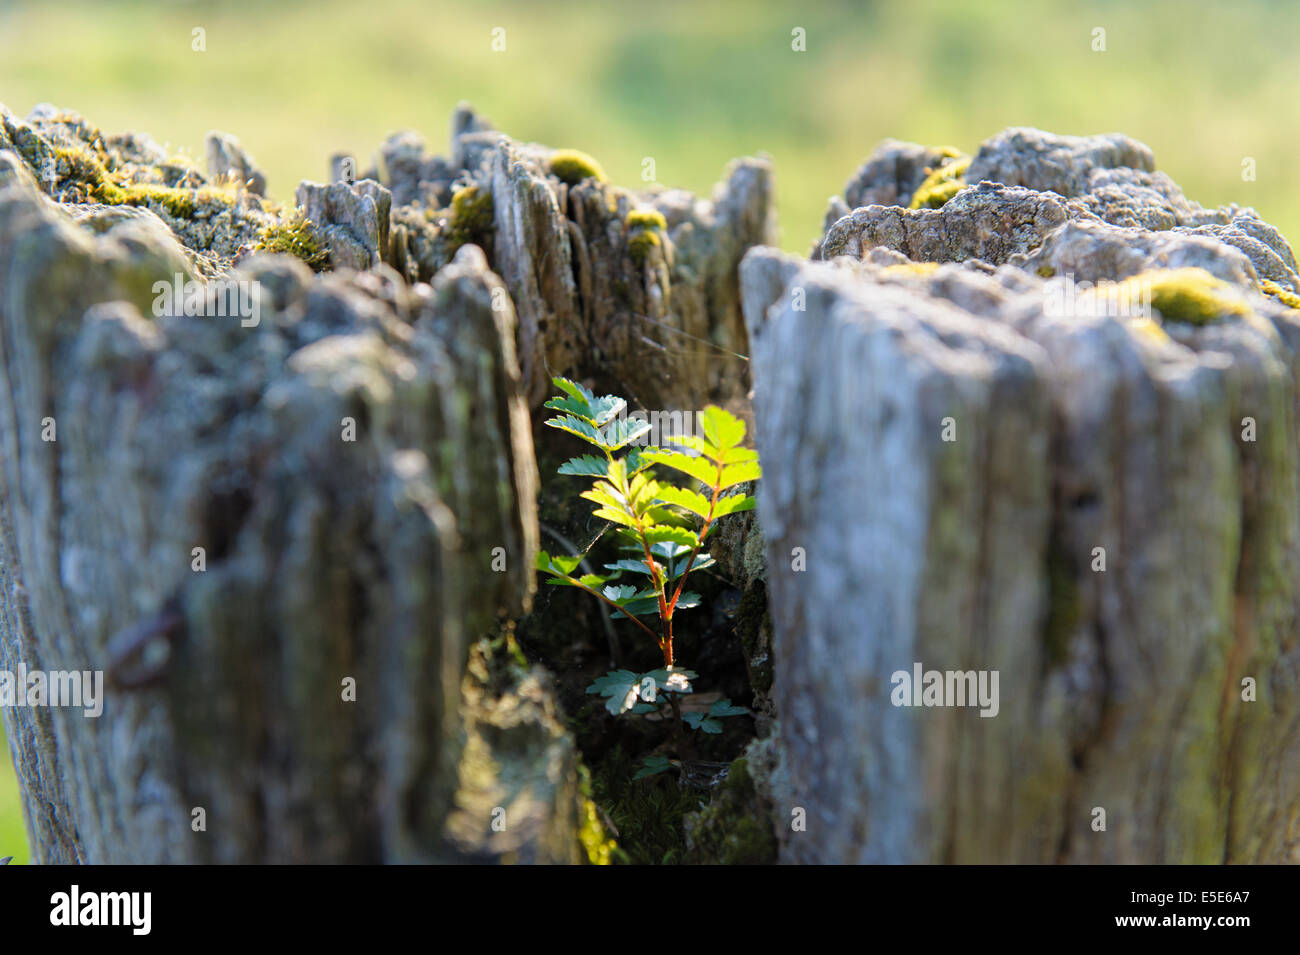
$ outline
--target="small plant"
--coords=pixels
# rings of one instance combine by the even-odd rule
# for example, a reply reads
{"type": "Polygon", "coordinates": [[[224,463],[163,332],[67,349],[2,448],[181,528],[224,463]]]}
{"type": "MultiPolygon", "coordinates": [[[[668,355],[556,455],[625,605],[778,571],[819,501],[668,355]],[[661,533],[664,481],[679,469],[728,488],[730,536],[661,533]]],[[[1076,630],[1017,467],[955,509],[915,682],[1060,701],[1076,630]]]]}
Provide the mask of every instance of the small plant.
{"type": "MultiPolygon", "coordinates": [[[[542,550],[535,567],[550,575],[549,584],[579,587],[615,609],[614,618],[628,618],[658,644],[665,667],[645,673],[617,669],[594,681],[586,691],[606,698],[606,709],[614,715],[659,712],[667,700],[679,734],[683,725],[711,734],[721,733],[720,718],[748,712],[724,699],[715,702],[707,713],[681,713],[680,700],[698,674],[676,665],[672,628],[677,611],[699,606],[700,595],[684,589],[689,574],[715,563],[704,547],[719,518],[754,508],[754,498],[749,494],[723,492],[762,476],[757,453],[741,446],[747,430],[744,422],[717,406],[708,406],[700,416],[704,436],[681,436],[671,439],[685,451],[632,446],[650,431],[650,423],[623,417],[627,402],[613,395],[598,397],[574,381],[555,377],[552,382],[565,393],[546,401],[546,407],[561,413],[544,423],[583,439],[601,452],[573,458],[557,469],[560,474],[594,478],[592,487],[580,495],[596,504],[594,516],[605,519],[619,536],[627,556],[604,566],[608,573],[573,576],[584,556],[553,556],[542,550]],[[656,480],[652,465],[663,465],[689,476],[701,489],[677,486],[656,480]]],[[[650,757],[641,773],[665,771],[673,764],[664,757],[650,757]]]]}

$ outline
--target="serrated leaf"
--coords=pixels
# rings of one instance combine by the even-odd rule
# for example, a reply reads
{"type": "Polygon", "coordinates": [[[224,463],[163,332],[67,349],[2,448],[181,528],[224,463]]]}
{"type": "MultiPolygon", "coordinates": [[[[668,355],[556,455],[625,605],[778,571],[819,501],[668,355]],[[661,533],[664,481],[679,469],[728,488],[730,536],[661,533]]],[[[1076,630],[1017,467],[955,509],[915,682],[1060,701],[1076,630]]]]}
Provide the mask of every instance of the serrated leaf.
{"type": "Polygon", "coordinates": [[[613,485],[606,481],[597,481],[590,490],[581,492],[579,496],[595,503],[621,511],[631,516],[632,512],[623,494],[613,485]]]}
{"type": "Polygon", "coordinates": [[[616,511],[610,508],[600,508],[593,511],[593,515],[599,518],[630,528],[635,529],[637,526],[635,519],[631,516],[621,511],[616,511]]]}
{"type": "Polygon", "coordinates": [[[548,426],[561,430],[579,437],[588,442],[603,448],[606,446],[603,436],[599,430],[589,422],[572,414],[548,419],[544,423],[548,426]]]}
{"type": "Polygon", "coordinates": [[[701,595],[695,592],[685,591],[678,600],[674,608],[674,614],[677,610],[697,608],[701,602],[701,595]]]}
{"type": "Polygon", "coordinates": [[[694,491],[669,485],[662,485],[659,489],[659,499],[663,502],[684,508],[704,519],[708,519],[710,511],[710,504],[709,499],[694,491]]]}
{"type": "Polygon", "coordinates": [[[656,452],[661,449],[652,446],[650,447],[629,449],[624,459],[628,475],[631,476],[651,466],[654,462],[644,457],[647,452],[656,452]]]}
{"type": "Polygon", "coordinates": [[[645,758],[641,769],[634,775],[633,780],[650,777],[669,770],[673,768],[673,762],[664,756],[653,755],[645,758]]]}
{"type": "Polygon", "coordinates": [[[652,712],[657,712],[658,708],[655,704],[640,702],[633,706],[630,712],[635,715],[639,715],[652,712]]]}
{"type": "Polygon", "coordinates": [[[703,458],[690,456],[680,452],[659,450],[660,451],[643,455],[655,463],[664,465],[685,473],[711,487],[718,474],[718,470],[716,465],[703,458]]]}
{"type": "Polygon", "coordinates": [[[751,461],[738,464],[730,465],[723,468],[721,479],[716,486],[721,489],[725,489],[743,483],[760,479],[762,474],[761,466],[755,461],[751,461]]]}
{"type": "Polygon", "coordinates": [[[719,498],[716,504],[714,514],[715,519],[729,514],[752,510],[755,505],[755,497],[748,495],[731,495],[719,498]]]}
{"type": "Polygon", "coordinates": [[[552,398],[543,403],[546,408],[567,413],[579,417],[597,427],[604,425],[615,418],[626,409],[626,400],[612,396],[588,399],[569,396],[552,398]]]}
{"type": "Polygon", "coordinates": [[[612,671],[594,681],[587,687],[586,694],[597,694],[608,698],[605,705],[607,711],[616,716],[630,709],[638,702],[639,696],[640,675],[631,671],[623,670],[612,671]]]}
{"type": "Polygon", "coordinates": [[[611,450],[617,450],[649,433],[652,427],[650,423],[641,419],[621,418],[607,425],[603,430],[603,445],[611,450]]]}
{"type": "Polygon", "coordinates": [[[733,705],[728,697],[716,701],[712,704],[708,713],[709,717],[718,718],[747,714],[750,711],[746,708],[733,705]]]}
{"type": "Polygon", "coordinates": [[[652,593],[639,596],[620,605],[622,609],[610,615],[612,619],[620,619],[630,615],[637,616],[655,615],[659,613],[658,594],[652,593]]]}
{"type": "Polygon", "coordinates": [[[535,561],[535,568],[551,574],[566,576],[571,575],[572,571],[581,563],[581,557],[568,557],[559,555],[551,556],[544,551],[540,551],[535,561]]]}
{"type": "Polygon", "coordinates": [[[626,584],[610,584],[604,588],[603,593],[605,597],[614,602],[621,604],[637,596],[638,592],[636,587],[626,584]]]}
{"type": "Polygon", "coordinates": [[[608,460],[592,455],[583,455],[571,459],[560,466],[557,470],[557,474],[596,477],[606,477],[608,470],[608,460]]]}
{"type": "Polygon", "coordinates": [[[693,729],[701,730],[707,734],[715,735],[722,733],[722,724],[699,712],[685,713],[682,718],[685,723],[693,729]]]}
{"type": "Polygon", "coordinates": [[[643,560],[638,560],[627,558],[623,558],[611,563],[604,564],[605,568],[612,571],[637,573],[645,575],[650,575],[650,570],[643,560]]]}
{"type": "Polygon", "coordinates": [[[707,438],[718,449],[724,451],[740,444],[745,437],[746,427],[745,422],[716,405],[708,405],[700,415],[700,421],[707,438]]]}
{"type": "Polygon", "coordinates": [[[699,542],[698,535],[693,531],[683,528],[664,525],[654,525],[645,529],[645,539],[651,544],[670,542],[680,544],[692,549],[698,546],[699,542]]]}
{"type": "Polygon", "coordinates": [[[650,548],[652,555],[666,558],[670,560],[689,553],[692,548],[686,545],[677,543],[670,541],[665,541],[654,544],[650,548]]]}
{"type": "Polygon", "coordinates": [[[620,669],[611,671],[593,681],[586,689],[586,694],[596,694],[607,695],[620,685],[632,682],[639,683],[639,675],[632,671],[620,669]]]}
{"type": "Polygon", "coordinates": [[[638,700],[639,686],[633,683],[622,695],[615,694],[610,696],[605,705],[608,712],[616,716],[620,715],[624,712],[633,708],[638,700]]]}
{"type": "Polygon", "coordinates": [[[740,447],[720,449],[704,438],[692,435],[681,435],[671,437],[670,442],[690,449],[716,463],[728,464],[745,462],[759,459],[756,451],[740,447]]]}
{"type": "MultiPolygon", "coordinates": [[[[689,568],[691,572],[713,566],[717,562],[706,552],[699,552],[689,568]]],[[[676,579],[686,572],[686,562],[684,558],[673,563],[668,572],[668,580],[671,581],[676,579]]]]}

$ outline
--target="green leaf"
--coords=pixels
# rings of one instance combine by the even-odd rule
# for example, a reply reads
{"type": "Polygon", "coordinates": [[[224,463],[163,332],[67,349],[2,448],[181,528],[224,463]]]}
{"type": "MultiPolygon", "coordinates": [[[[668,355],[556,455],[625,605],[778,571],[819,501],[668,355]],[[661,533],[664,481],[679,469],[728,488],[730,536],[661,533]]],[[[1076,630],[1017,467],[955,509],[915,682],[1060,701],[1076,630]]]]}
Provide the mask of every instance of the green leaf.
{"type": "Polygon", "coordinates": [[[645,616],[659,614],[658,593],[649,592],[621,604],[622,610],[611,614],[611,619],[619,619],[630,616],[645,616]]]}
{"type": "Polygon", "coordinates": [[[719,718],[738,715],[743,715],[750,712],[747,708],[733,705],[727,697],[714,702],[710,708],[708,717],[719,718]]]}
{"type": "Polygon", "coordinates": [[[635,519],[630,515],[621,511],[616,511],[610,508],[600,508],[593,511],[593,515],[599,518],[634,529],[637,527],[635,519]]]}
{"type": "MultiPolygon", "coordinates": [[[[713,566],[717,562],[706,552],[699,552],[690,568],[691,572],[713,566]]],[[[668,572],[668,580],[672,581],[683,575],[686,571],[686,562],[684,558],[673,563],[668,572]]],[[[683,599],[687,596],[683,593],[683,599]]]]}
{"type": "Polygon", "coordinates": [[[637,573],[645,575],[650,575],[650,568],[645,564],[644,559],[639,560],[624,558],[612,563],[608,563],[604,565],[606,569],[618,572],[626,572],[637,573]]]}
{"type": "Polygon", "coordinates": [[[648,452],[656,452],[661,449],[650,447],[629,449],[624,459],[629,477],[646,468],[650,467],[654,462],[643,456],[648,452]]]}
{"type": "Polygon", "coordinates": [[[631,585],[625,584],[612,584],[605,587],[603,592],[605,597],[612,601],[621,605],[637,596],[638,592],[637,588],[631,585]]]}
{"type": "Polygon", "coordinates": [[[539,551],[534,563],[534,568],[552,574],[560,576],[568,576],[581,562],[581,557],[550,556],[546,551],[539,551]]]}
{"type": "Polygon", "coordinates": [[[729,514],[752,510],[755,505],[755,497],[748,495],[729,495],[731,496],[720,497],[716,503],[714,515],[715,519],[729,514]]]}
{"type": "Polygon", "coordinates": [[[700,418],[705,435],[714,446],[723,451],[739,445],[744,439],[747,427],[743,421],[716,405],[709,405],[703,411],[700,418]]]}
{"type": "Polygon", "coordinates": [[[704,714],[694,712],[683,714],[682,718],[685,723],[693,729],[701,730],[707,734],[715,735],[722,733],[722,725],[704,714]]]}
{"type": "Polygon", "coordinates": [[[664,485],[659,488],[659,499],[663,502],[684,508],[704,519],[708,519],[710,511],[710,500],[698,492],[668,485],[664,485]]]}
{"type": "Polygon", "coordinates": [[[634,707],[638,700],[641,676],[631,671],[618,670],[610,672],[594,681],[585,691],[589,694],[598,694],[607,698],[605,705],[607,711],[616,716],[634,707]]]}
{"type": "Polygon", "coordinates": [[[665,558],[670,560],[677,557],[682,556],[690,552],[692,548],[689,546],[671,541],[666,541],[654,544],[650,548],[652,555],[665,558]]]}
{"type": "Polygon", "coordinates": [[[711,487],[718,475],[718,470],[716,465],[703,458],[690,456],[680,452],[660,450],[652,453],[647,453],[643,456],[654,462],[668,466],[687,474],[711,487]]]}
{"type": "Polygon", "coordinates": [[[617,450],[650,432],[652,426],[649,422],[641,419],[621,418],[605,427],[603,433],[603,444],[611,450],[617,450]]]}
{"type": "Polygon", "coordinates": [[[760,465],[755,461],[751,461],[733,465],[729,465],[723,468],[721,479],[716,486],[722,490],[738,484],[760,479],[762,472],[760,465]]]}
{"type": "Polygon", "coordinates": [[[669,439],[672,444],[686,447],[715,462],[724,464],[737,463],[759,459],[756,451],[739,447],[724,449],[719,449],[703,437],[688,435],[679,435],[669,439]]]}
{"type": "Polygon", "coordinates": [[[623,412],[626,407],[626,400],[609,394],[599,398],[580,384],[567,378],[554,377],[551,382],[566,393],[568,397],[558,396],[547,401],[545,407],[570,413],[586,419],[594,425],[601,426],[623,412]]]}
{"type": "Polygon", "coordinates": [[[608,460],[592,455],[583,455],[571,459],[557,469],[557,474],[597,477],[606,477],[608,470],[608,460]]]}
{"type": "Polygon", "coordinates": [[[699,537],[695,532],[682,528],[663,525],[654,525],[645,529],[645,538],[651,544],[670,542],[680,544],[692,549],[699,545],[699,537]]]}
{"type": "Polygon", "coordinates": [[[602,448],[606,447],[603,435],[595,426],[588,421],[573,415],[567,415],[545,420],[545,425],[570,433],[602,448]]]}
{"type": "Polygon", "coordinates": [[[612,484],[607,481],[597,481],[589,491],[580,492],[580,497],[625,513],[631,516],[632,512],[624,495],[612,484]]]}
{"type": "Polygon", "coordinates": [[[641,769],[634,775],[633,780],[649,777],[672,769],[674,764],[666,757],[658,755],[653,755],[645,758],[641,769]]]}
{"type": "Polygon", "coordinates": [[[685,591],[682,594],[674,608],[674,613],[679,610],[686,609],[691,609],[699,606],[701,602],[701,595],[695,592],[685,591]]]}

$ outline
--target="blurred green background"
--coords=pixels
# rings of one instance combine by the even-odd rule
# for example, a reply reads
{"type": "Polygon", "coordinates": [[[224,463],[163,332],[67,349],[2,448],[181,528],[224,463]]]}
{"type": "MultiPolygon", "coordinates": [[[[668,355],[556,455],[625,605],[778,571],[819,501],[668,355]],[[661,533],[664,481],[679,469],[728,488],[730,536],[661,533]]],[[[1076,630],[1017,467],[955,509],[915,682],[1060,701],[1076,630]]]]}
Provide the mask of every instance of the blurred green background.
{"type": "MultiPolygon", "coordinates": [[[[469,100],[511,136],[591,152],[620,185],[639,185],[642,158],[655,157],[659,183],[706,192],[734,156],[766,151],[776,163],[782,244],[804,252],[818,234],[826,203],[883,137],[974,147],[1008,125],[1033,125],[1064,133],[1126,132],[1153,147],[1159,165],[1201,204],[1249,204],[1295,241],[1300,237],[1300,171],[1296,97],[1300,87],[1300,2],[1220,2],[899,0],[895,2],[540,2],[536,0],[449,3],[408,0],[93,2],[0,2],[0,101],[22,117],[39,101],[78,111],[105,131],[138,129],[200,159],[206,130],[234,132],[268,173],[272,195],[289,200],[300,178],[325,179],[329,153],[343,149],[367,158],[387,132],[406,127],[423,133],[433,152],[444,153],[450,113],[459,99],[469,100]],[[794,28],[806,30],[806,53],[790,48],[794,28]],[[492,52],[492,30],[505,28],[506,51],[492,52]],[[206,52],[192,50],[193,29],[205,30],[206,52]],[[1244,158],[1255,159],[1257,179],[1243,181],[1244,158]],[[1093,52],[1095,29],[1105,29],[1105,52],[1093,52]]],[[[0,767],[0,854],[27,855],[10,767],[0,767]]]]}

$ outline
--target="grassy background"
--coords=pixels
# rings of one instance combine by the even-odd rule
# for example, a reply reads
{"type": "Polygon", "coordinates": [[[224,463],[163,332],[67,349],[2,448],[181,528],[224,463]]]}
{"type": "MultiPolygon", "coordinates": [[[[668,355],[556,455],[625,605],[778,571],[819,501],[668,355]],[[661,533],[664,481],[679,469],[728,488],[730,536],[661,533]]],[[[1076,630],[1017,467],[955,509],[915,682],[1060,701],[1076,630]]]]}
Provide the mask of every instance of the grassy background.
{"type": "MultiPolygon", "coordinates": [[[[654,156],[660,183],[706,191],[734,156],[765,151],[775,159],[784,247],[803,252],[818,233],[826,201],[884,136],[967,148],[1009,125],[1035,125],[1068,134],[1124,131],[1153,147],[1159,164],[1201,204],[1250,204],[1293,239],[1300,242],[1300,186],[1295,95],[1300,86],[1300,3],[1260,0],[1217,4],[1192,0],[1035,2],[932,0],[779,3],[657,0],[653,3],[433,2],[426,0],[281,0],[277,2],[0,2],[0,101],[22,116],[38,101],[76,110],[104,130],[143,129],[180,151],[201,157],[203,134],[212,127],[237,134],[267,172],[273,196],[289,199],[300,178],[325,178],[329,153],[343,149],[365,158],[388,132],[405,127],[421,131],[434,151],[444,154],[449,115],[458,100],[469,100],[512,136],[590,151],[621,184],[639,184],[642,157],[654,156]],[[807,52],[790,50],[794,27],[806,29],[807,52]],[[494,27],[505,28],[506,52],[490,50],[494,27]],[[1256,159],[1257,181],[1242,181],[1243,158],[1256,159]],[[191,50],[195,27],[206,30],[206,53],[191,50]],[[1106,52],[1093,52],[1093,30],[1106,29],[1106,52]]],[[[8,764],[0,769],[0,857],[14,850],[22,837],[8,764]]]]}

